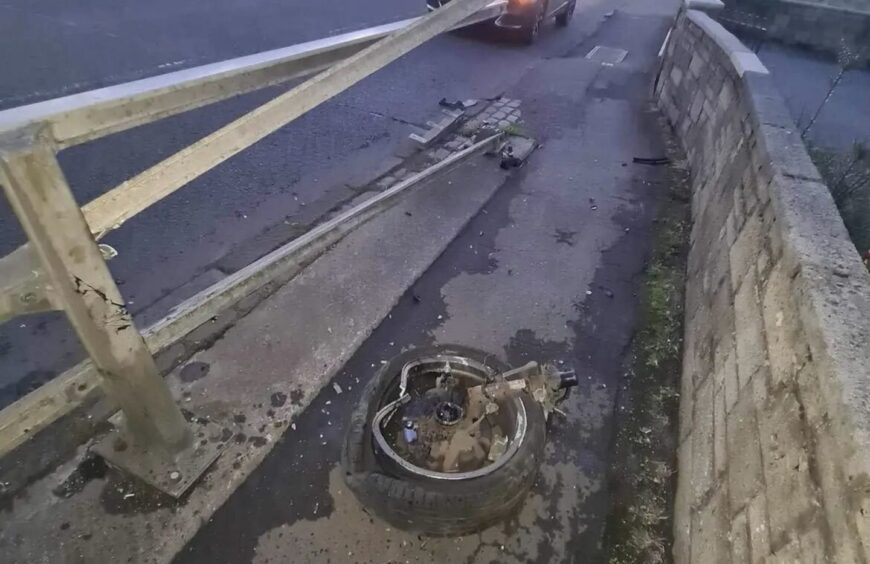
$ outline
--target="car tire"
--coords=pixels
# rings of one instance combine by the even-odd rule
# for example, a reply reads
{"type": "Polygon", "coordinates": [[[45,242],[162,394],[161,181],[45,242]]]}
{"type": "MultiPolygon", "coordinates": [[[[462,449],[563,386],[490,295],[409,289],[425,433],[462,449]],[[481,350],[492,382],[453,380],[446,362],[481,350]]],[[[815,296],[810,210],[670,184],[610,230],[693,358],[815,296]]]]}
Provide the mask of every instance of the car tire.
{"type": "Polygon", "coordinates": [[[575,0],[568,3],[564,9],[556,16],[556,24],[561,27],[566,27],[572,19],[576,6],[576,0],[575,0]]]}
{"type": "Polygon", "coordinates": [[[371,431],[371,423],[385,395],[399,375],[403,366],[415,358],[444,354],[467,356],[502,372],[508,367],[485,352],[460,346],[449,345],[414,349],[399,355],[382,367],[366,386],[359,404],[351,416],[341,457],[341,463],[345,482],[363,506],[396,528],[437,536],[463,535],[478,531],[504,520],[518,507],[533,484],[544,455],[546,425],[542,409],[528,396],[521,396],[527,416],[527,430],[524,438],[514,455],[501,466],[485,475],[465,480],[444,480],[399,472],[376,451],[371,431]]]}
{"type": "Polygon", "coordinates": [[[544,22],[546,11],[546,4],[540,1],[538,10],[526,25],[521,29],[522,38],[523,42],[528,45],[534,44],[537,40],[544,22]]]}

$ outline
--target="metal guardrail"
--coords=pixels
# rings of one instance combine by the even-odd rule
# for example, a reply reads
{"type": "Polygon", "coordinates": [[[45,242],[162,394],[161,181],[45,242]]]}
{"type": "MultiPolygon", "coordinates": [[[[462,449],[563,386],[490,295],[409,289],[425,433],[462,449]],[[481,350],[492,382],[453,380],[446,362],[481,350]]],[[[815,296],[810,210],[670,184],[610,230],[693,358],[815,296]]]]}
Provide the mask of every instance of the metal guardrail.
{"type": "MultiPolygon", "coordinates": [[[[504,5],[506,0],[456,0],[427,16],[118,85],[0,112],[0,182],[30,241],[0,261],[0,321],[11,316],[47,310],[64,310],[87,352],[89,359],[0,412],[0,457],[101,389],[123,413],[123,425],[93,449],[107,460],[172,495],[180,496],[219,454],[220,444],[199,445],[158,371],[151,353],[167,346],[255,288],[258,278],[274,276],[279,257],[268,256],[183,303],[143,335],[137,330],[97,243],[102,236],[204,173],[440,33],[491,17],[491,11],[504,5]],[[79,208],[55,156],[59,150],[245,93],[319,72],[323,71],[79,208]]],[[[307,233],[305,241],[333,236],[340,223],[307,233]]],[[[360,222],[363,212],[339,219],[360,222]]]]}

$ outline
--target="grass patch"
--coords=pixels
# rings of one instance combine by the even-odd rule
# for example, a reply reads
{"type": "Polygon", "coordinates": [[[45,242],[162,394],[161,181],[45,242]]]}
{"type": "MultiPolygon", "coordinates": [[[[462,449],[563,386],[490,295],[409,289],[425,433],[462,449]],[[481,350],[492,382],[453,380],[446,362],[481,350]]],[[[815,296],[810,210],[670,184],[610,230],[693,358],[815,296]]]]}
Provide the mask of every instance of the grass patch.
{"type": "Polygon", "coordinates": [[[610,564],[660,563],[671,561],[673,495],[675,488],[675,468],[683,319],[683,299],[689,223],[689,189],[687,171],[671,168],[671,190],[660,204],[652,255],[649,261],[642,293],[639,325],[632,342],[626,374],[617,401],[618,419],[610,483],[612,505],[605,529],[604,540],[610,564]]]}

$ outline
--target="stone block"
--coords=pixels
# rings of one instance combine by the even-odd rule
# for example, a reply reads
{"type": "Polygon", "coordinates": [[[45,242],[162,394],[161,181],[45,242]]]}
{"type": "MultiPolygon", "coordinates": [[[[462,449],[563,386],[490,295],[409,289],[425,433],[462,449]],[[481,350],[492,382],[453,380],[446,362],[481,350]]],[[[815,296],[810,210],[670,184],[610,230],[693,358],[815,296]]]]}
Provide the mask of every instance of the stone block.
{"type": "Polygon", "coordinates": [[[764,561],[765,564],[802,564],[802,562],[799,541],[795,539],[781,547],[776,552],[769,556],[764,561]]]}
{"type": "Polygon", "coordinates": [[[833,561],[828,554],[824,539],[817,528],[812,528],[799,534],[797,538],[791,540],[777,551],[764,562],[768,564],[791,564],[795,563],[806,564],[826,564],[833,561]]]}
{"type": "Polygon", "coordinates": [[[698,90],[695,94],[690,108],[689,115],[691,121],[696,122],[700,113],[701,109],[703,105],[704,97],[702,91],[698,90]]]}
{"type": "Polygon", "coordinates": [[[758,121],[763,124],[773,125],[788,129],[796,129],[794,121],[776,85],[772,76],[752,73],[744,78],[748,101],[758,121]]]}
{"type": "Polygon", "coordinates": [[[798,129],[785,128],[764,124],[760,124],[757,129],[759,144],[769,160],[773,172],[789,177],[808,180],[821,181],[820,174],[808,155],[798,129]]]}
{"type": "Polygon", "coordinates": [[[714,370],[716,390],[722,389],[724,386],[725,378],[723,369],[727,361],[727,357],[733,353],[734,347],[733,334],[730,338],[720,340],[714,350],[714,370]]]}
{"type": "Polygon", "coordinates": [[[699,505],[713,484],[714,467],[713,452],[713,445],[714,401],[712,379],[707,379],[696,391],[693,420],[694,424],[692,431],[693,442],[692,447],[692,469],[693,505],[699,505]]]}
{"type": "Polygon", "coordinates": [[[730,249],[736,240],[739,233],[740,226],[738,226],[733,210],[732,211],[727,218],[726,227],[726,236],[723,242],[729,247],[729,266],[728,271],[730,277],[730,249]]]}
{"type": "MultiPolygon", "coordinates": [[[[761,249],[763,235],[761,217],[757,214],[751,214],[743,225],[735,241],[730,250],[730,268],[732,280],[732,286],[735,290],[739,289],[741,281],[748,270],[756,264],[757,256],[761,249]]],[[[735,217],[738,226],[740,223],[740,217],[735,217]]]]}
{"type": "Polygon", "coordinates": [[[763,485],[763,476],[761,452],[755,408],[752,396],[744,393],[727,416],[727,441],[729,497],[732,510],[737,510],[745,506],[753,496],[761,490],[763,485]]]}
{"type": "MultiPolygon", "coordinates": [[[[696,264],[695,267],[689,266],[688,271],[689,275],[686,284],[685,311],[685,317],[688,321],[695,316],[699,307],[705,304],[705,300],[701,276],[697,275],[701,270],[696,264]]],[[[689,264],[693,263],[692,256],[699,256],[703,253],[690,251],[690,255],[689,264]]]]}
{"type": "Polygon", "coordinates": [[[752,564],[758,564],[763,562],[770,553],[769,526],[767,512],[767,502],[766,497],[763,492],[751,499],[747,507],[747,515],[751,560],[752,564]]]}
{"type": "Polygon", "coordinates": [[[761,251],[760,251],[756,261],[756,272],[759,280],[766,280],[769,276],[770,270],[772,265],[771,262],[771,257],[766,245],[763,245],[761,251]]]}
{"type": "MultiPolygon", "coordinates": [[[[713,344],[711,327],[709,322],[704,324],[698,324],[698,329],[699,333],[696,337],[695,344],[695,355],[696,377],[695,384],[696,388],[704,381],[713,374],[713,353],[714,349],[713,344]]],[[[703,307],[698,311],[706,311],[709,315],[709,308],[703,307]]]]}
{"type": "Polygon", "coordinates": [[[693,495],[691,479],[692,463],[692,439],[691,434],[681,445],[678,450],[678,466],[677,487],[674,505],[674,543],[673,550],[674,562],[678,564],[686,564],[690,563],[692,500],[693,495]]]}
{"type": "Polygon", "coordinates": [[[741,191],[746,213],[751,214],[755,213],[759,204],[758,192],[755,183],[755,177],[751,173],[751,169],[747,168],[747,174],[741,186],[741,191]]]}
{"type": "Polygon", "coordinates": [[[736,221],[736,225],[741,226],[743,225],[746,217],[746,211],[742,188],[739,182],[735,181],[735,184],[731,188],[733,200],[733,213],[736,221]]]}
{"type": "Polygon", "coordinates": [[[862,552],[865,561],[870,560],[870,497],[865,496],[858,505],[860,510],[854,513],[854,518],[856,523],[858,534],[862,547],[862,552]]]}
{"type": "MultiPolygon", "coordinates": [[[[731,291],[730,264],[730,245],[726,245],[727,235],[727,217],[724,226],[726,234],[725,238],[721,239],[709,252],[705,253],[712,262],[708,266],[707,270],[710,276],[711,288],[715,291],[720,288],[729,295],[731,291]]],[[[713,307],[716,308],[714,296],[714,302],[713,307]]]]}
{"type": "Polygon", "coordinates": [[[741,511],[732,519],[730,532],[731,552],[731,560],[732,564],[750,564],[751,560],[751,556],[748,531],[748,519],[745,511],[741,511]]]}
{"type": "Polygon", "coordinates": [[[694,372],[692,358],[692,353],[684,352],[683,372],[681,378],[680,404],[679,411],[679,436],[682,441],[690,432],[693,426],[694,388],[694,372]]]}
{"type": "Polygon", "coordinates": [[[689,64],[689,72],[693,74],[696,78],[700,78],[703,74],[704,69],[706,65],[703,57],[702,52],[697,52],[692,58],[689,64]]]}
{"type": "Polygon", "coordinates": [[[757,371],[767,362],[765,341],[763,331],[763,323],[756,292],[756,275],[753,268],[745,276],[735,296],[734,302],[735,310],[735,329],[737,356],[737,369],[741,389],[757,371]]]}
{"type": "Polygon", "coordinates": [[[808,519],[819,506],[809,472],[809,458],[799,402],[791,391],[784,390],[768,400],[768,409],[758,414],[766,490],[768,505],[771,543],[782,543],[799,521],[808,519]]]}
{"type": "Polygon", "coordinates": [[[767,402],[769,397],[770,385],[769,366],[764,366],[754,374],[751,379],[749,384],[746,389],[753,397],[753,402],[757,411],[761,411],[767,408],[767,402]]]}
{"type": "MultiPolygon", "coordinates": [[[[801,559],[799,561],[805,564],[826,564],[832,561],[828,555],[828,549],[821,533],[816,527],[801,533],[799,537],[801,559]]],[[[838,562],[849,562],[846,560],[835,560],[838,562]]]]}
{"type": "Polygon", "coordinates": [[[795,272],[813,266],[829,271],[834,265],[846,275],[856,280],[867,280],[866,270],[856,258],[854,245],[850,241],[846,230],[828,189],[823,183],[787,178],[778,175],[770,188],[777,193],[771,201],[783,240],[783,257],[787,262],[787,271],[795,272]]]}
{"type": "Polygon", "coordinates": [[[809,349],[803,334],[798,307],[794,300],[794,288],[791,277],[784,271],[783,261],[780,261],[774,266],[765,285],[762,306],[762,311],[767,339],[768,353],[773,387],[790,381],[796,376],[799,369],[809,360],[809,349]]]}
{"type": "Polygon", "coordinates": [[[725,473],[727,467],[726,428],[725,396],[724,391],[720,389],[714,393],[714,468],[715,476],[717,480],[725,473]]]}
{"type": "Polygon", "coordinates": [[[851,531],[849,512],[844,509],[855,505],[855,494],[850,492],[844,472],[843,456],[841,441],[836,438],[825,396],[819,382],[815,364],[811,363],[804,366],[799,372],[797,378],[799,397],[808,423],[814,449],[815,474],[821,494],[827,523],[833,543],[833,547],[837,562],[857,562],[860,550],[851,531]]]}
{"type": "Polygon", "coordinates": [[[670,74],[670,79],[674,86],[678,86],[682,80],[683,76],[683,71],[679,68],[675,66],[671,69],[670,74]]]}
{"type": "Polygon", "coordinates": [[[731,412],[738,399],[740,388],[735,358],[737,353],[733,347],[725,357],[721,367],[724,390],[725,407],[726,413],[731,412]]]}
{"type": "Polygon", "coordinates": [[[711,497],[708,503],[697,511],[692,518],[691,559],[692,564],[727,564],[730,559],[730,548],[728,540],[728,535],[730,531],[730,521],[727,515],[727,501],[722,491],[718,489],[711,497]]]}
{"type": "Polygon", "coordinates": [[[714,350],[719,347],[721,342],[729,343],[735,330],[735,315],[732,300],[732,294],[730,284],[726,283],[721,283],[714,289],[713,300],[711,306],[711,319],[713,330],[712,334],[714,350]]]}

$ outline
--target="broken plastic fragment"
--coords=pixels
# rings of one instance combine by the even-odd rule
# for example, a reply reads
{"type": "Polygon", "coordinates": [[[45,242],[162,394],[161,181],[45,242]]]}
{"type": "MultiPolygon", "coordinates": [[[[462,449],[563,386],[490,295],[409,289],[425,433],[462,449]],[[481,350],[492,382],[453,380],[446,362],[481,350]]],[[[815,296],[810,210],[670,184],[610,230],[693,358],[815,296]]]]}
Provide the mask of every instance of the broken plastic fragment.
{"type": "Polygon", "coordinates": [[[118,256],[118,252],[115,248],[110,245],[103,243],[99,243],[98,247],[104,260],[110,260],[118,256]]]}

